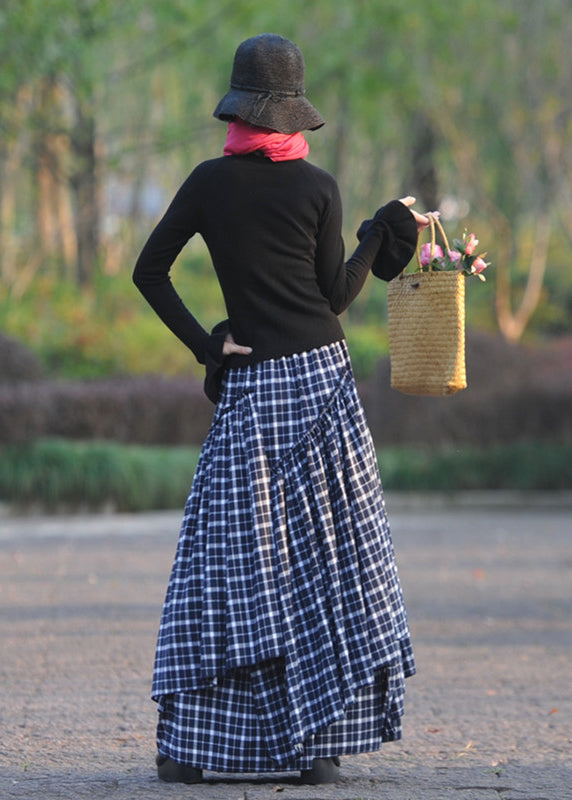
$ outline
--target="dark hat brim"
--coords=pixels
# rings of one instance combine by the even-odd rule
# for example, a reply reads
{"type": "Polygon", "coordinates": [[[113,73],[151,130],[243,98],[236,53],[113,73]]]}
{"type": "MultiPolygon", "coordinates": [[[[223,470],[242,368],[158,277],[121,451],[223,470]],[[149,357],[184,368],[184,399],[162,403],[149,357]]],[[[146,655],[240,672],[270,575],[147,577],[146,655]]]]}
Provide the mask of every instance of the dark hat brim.
{"type": "Polygon", "coordinates": [[[281,133],[291,134],[304,130],[315,130],[323,126],[325,122],[319,113],[304,95],[290,96],[278,96],[272,93],[258,92],[236,89],[230,89],[217,105],[213,115],[217,118],[223,120],[232,120],[235,116],[253,125],[274,130],[281,133]]]}

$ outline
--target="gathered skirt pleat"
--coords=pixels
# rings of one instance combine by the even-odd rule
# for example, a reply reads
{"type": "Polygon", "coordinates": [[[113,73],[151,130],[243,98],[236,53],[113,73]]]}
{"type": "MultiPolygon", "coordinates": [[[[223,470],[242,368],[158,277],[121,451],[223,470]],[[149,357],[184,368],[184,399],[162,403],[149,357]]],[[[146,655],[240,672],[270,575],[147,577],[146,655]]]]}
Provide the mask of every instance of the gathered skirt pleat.
{"type": "Polygon", "coordinates": [[[159,630],[152,694],[159,704],[158,751],[181,763],[221,771],[263,771],[307,768],[313,758],[374,750],[400,736],[405,678],[414,673],[413,655],[373,443],[357,393],[345,342],[337,342],[328,347],[229,371],[200,459],[186,507],[159,630]]]}

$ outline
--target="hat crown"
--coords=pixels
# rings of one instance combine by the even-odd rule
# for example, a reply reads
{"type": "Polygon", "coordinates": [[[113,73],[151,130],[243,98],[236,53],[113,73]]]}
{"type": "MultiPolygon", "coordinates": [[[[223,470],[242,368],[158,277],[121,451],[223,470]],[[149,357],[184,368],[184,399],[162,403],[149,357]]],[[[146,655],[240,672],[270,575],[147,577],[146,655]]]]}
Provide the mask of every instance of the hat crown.
{"type": "Polygon", "coordinates": [[[241,42],[235,53],[229,90],[215,107],[214,116],[219,119],[232,121],[236,117],[254,126],[273,130],[281,133],[290,134],[303,130],[315,130],[323,125],[324,121],[319,113],[306,97],[304,84],[305,66],[301,50],[291,41],[277,34],[264,33],[241,42]]]}
{"type": "Polygon", "coordinates": [[[233,89],[281,94],[294,96],[303,95],[305,91],[304,82],[305,67],[302,52],[292,41],[275,34],[262,34],[246,40],[239,46],[235,54],[230,84],[233,89]]]}

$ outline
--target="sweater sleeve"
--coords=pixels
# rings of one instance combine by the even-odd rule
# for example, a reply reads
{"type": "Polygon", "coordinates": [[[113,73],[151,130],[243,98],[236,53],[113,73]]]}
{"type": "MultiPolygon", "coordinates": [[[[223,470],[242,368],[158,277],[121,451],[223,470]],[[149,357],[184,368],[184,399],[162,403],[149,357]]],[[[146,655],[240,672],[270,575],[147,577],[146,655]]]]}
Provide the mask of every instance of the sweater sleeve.
{"type": "Polygon", "coordinates": [[[417,224],[409,208],[399,201],[395,200],[378,210],[373,219],[364,221],[356,234],[361,243],[370,233],[372,228],[382,226],[383,232],[381,244],[372,264],[372,271],[375,276],[384,280],[389,281],[396,277],[407,265],[413,256],[417,245],[418,237],[417,224]]]}
{"type": "Polygon", "coordinates": [[[363,223],[358,232],[359,244],[349,259],[344,262],[344,247],[341,235],[342,212],[339,192],[336,185],[329,206],[324,216],[317,240],[316,259],[316,274],[321,291],[327,298],[334,313],[341,314],[358,295],[364,284],[370,268],[379,262],[384,265],[384,274],[398,267],[396,274],[406,266],[414,253],[417,241],[417,228],[414,217],[406,206],[398,201],[393,201],[378,210],[373,219],[363,223]]]}
{"type": "Polygon", "coordinates": [[[196,213],[189,188],[190,177],[178,191],[165,214],[151,234],[138,257],[133,274],[134,283],[157,314],[172,332],[190,349],[201,364],[205,364],[209,335],[187,308],[171,282],[170,269],[181,250],[187,242],[196,232],[196,213]]]}

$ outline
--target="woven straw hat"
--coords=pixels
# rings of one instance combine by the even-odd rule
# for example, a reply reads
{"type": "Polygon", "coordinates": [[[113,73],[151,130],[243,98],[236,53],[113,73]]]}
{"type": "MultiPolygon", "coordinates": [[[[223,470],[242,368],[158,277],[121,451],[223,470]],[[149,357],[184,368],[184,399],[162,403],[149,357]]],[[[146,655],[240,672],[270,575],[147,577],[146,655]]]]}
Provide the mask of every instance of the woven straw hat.
{"type": "Polygon", "coordinates": [[[324,123],[322,117],[305,96],[304,78],[305,68],[303,56],[297,45],[282,36],[266,33],[248,39],[240,44],[235,54],[229,90],[216,107],[213,115],[222,120],[232,120],[235,116],[253,125],[288,134],[320,128],[324,123]]]}

